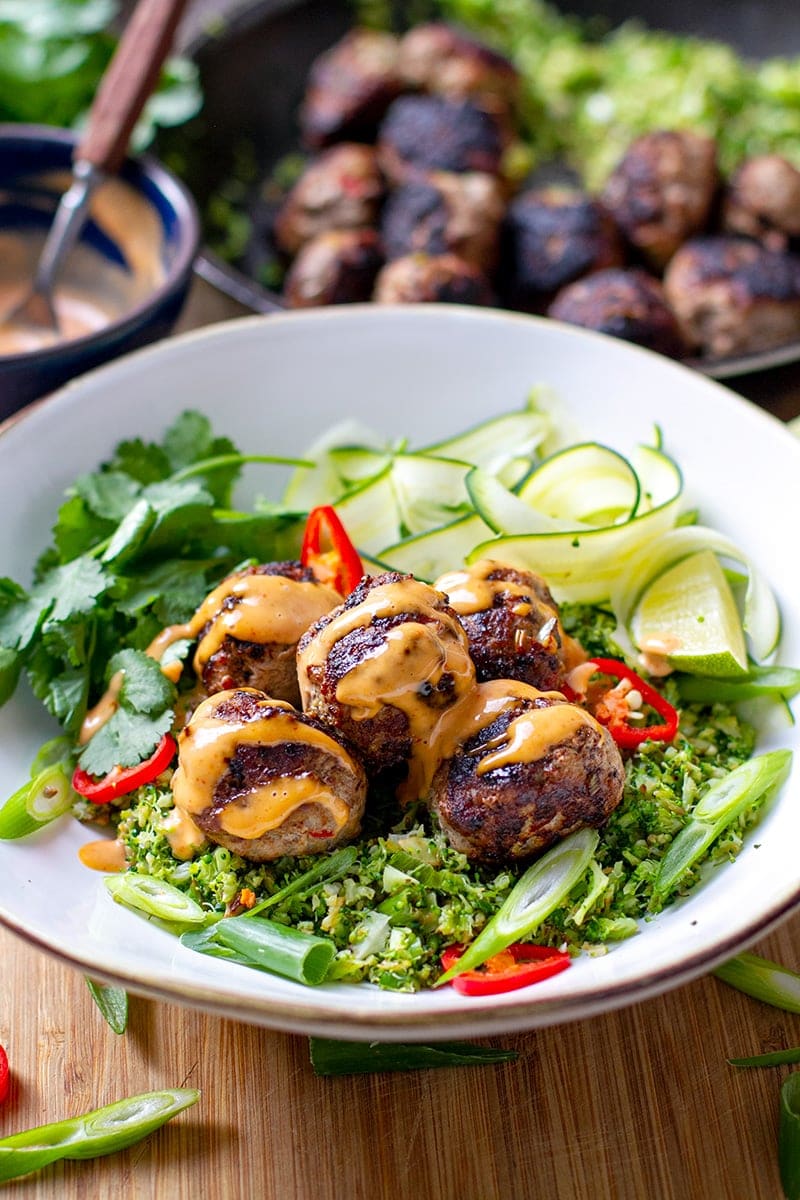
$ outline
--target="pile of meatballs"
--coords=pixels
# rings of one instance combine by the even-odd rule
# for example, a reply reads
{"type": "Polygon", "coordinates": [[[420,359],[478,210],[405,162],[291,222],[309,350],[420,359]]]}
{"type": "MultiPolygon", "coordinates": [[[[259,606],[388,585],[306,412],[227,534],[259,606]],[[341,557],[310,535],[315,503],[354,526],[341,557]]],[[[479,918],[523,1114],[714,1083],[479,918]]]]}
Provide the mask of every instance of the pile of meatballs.
{"type": "Polygon", "coordinates": [[[290,642],[253,642],[236,638],[238,607],[248,605],[248,576],[267,574],[282,581],[281,639],[290,635],[285,619],[296,593],[299,611],[309,611],[308,591],[322,587],[299,563],[264,564],[235,574],[217,595],[228,594],[200,636],[218,621],[213,654],[194,663],[202,690],[179,737],[179,762],[172,781],[177,816],[191,820],[203,838],[255,861],[322,852],[356,837],[375,786],[394,788],[401,806],[422,800],[436,816],[450,843],[475,863],[498,864],[528,859],[580,827],[600,827],[623,797],[624,767],[616,742],[583,704],[567,700],[562,690],[585,654],[564,631],[552,595],[539,576],[488,560],[443,577],[432,586],[397,572],[364,577],[346,599],[325,588],[311,599],[324,613],[307,628],[296,628],[290,642]]]}
{"type": "Polygon", "coordinates": [[[714,140],[687,130],[654,131],[635,140],[597,197],[576,186],[525,187],[516,192],[506,172],[507,152],[518,139],[519,77],[508,60],[445,23],[418,26],[402,37],[356,28],[314,62],[300,113],[301,140],[313,156],[273,217],[268,236],[286,266],[284,297],[290,308],[373,300],[380,303],[445,301],[500,306],[541,314],[624,338],[673,357],[727,358],[768,349],[800,338],[800,258],[793,252],[800,233],[800,172],[780,155],[765,155],[746,161],[726,184],[719,177],[714,140]]]}

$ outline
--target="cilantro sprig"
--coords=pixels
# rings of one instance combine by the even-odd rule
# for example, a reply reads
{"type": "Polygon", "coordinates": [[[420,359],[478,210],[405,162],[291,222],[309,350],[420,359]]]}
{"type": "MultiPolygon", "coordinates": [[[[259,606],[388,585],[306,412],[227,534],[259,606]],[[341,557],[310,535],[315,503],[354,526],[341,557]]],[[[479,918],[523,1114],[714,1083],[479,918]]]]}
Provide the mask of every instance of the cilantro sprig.
{"type": "MultiPolygon", "coordinates": [[[[278,559],[296,556],[301,528],[300,516],[282,507],[261,502],[252,513],[235,510],[231,493],[244,463],[251,461],[279,463],[293,460],[241,454],[228,439],[215,436],[205,415],[186,411],[167,430],[160,442],[124,441],[97,471],[79,477],[68,491],[58,513],[50,545],[39,558],[29,588],[9,578],[0,578],[0,705],[10,698],[23,674],[52,715],[74,736],[88,710],[117,672],[123,672],[115,713],[82,750],[81,766],[92,775],[103,775],[116,766],[131,766],[148,756],[172,723],[177,689],[143,651],[164,626],[188,620],[211,588],[245,559],[278,559]]],[[[186,655],[188,645],[174,647],[186,655]]]]}

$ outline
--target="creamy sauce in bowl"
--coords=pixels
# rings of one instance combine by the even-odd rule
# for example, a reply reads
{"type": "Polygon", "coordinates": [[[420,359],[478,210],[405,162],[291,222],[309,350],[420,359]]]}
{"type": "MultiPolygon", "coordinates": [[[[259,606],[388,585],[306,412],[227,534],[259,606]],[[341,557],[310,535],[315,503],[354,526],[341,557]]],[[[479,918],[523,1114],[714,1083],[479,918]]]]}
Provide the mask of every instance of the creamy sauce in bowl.
{"type": "MultiPolygon", "coordinates": [[[[145,301],[165,280],[163,257],[163,233],[158,214],[148,200],[119,178],[105,181],[93,196],[89,215],[96,225],[115,244],[126,262],[124,266],[109,259],[98,249],[82,240],[64,263],[54,291],[54,305],[59,325],[58,332],[5,319],[27,295],[46,236],[46,229],[0,229],[0,356],[35,352],[91,334],[119,320],[145,301]]],[[[44,181],[56,191],[63,191],[70,181],[66,172],[49,173],[44,181]]]]}

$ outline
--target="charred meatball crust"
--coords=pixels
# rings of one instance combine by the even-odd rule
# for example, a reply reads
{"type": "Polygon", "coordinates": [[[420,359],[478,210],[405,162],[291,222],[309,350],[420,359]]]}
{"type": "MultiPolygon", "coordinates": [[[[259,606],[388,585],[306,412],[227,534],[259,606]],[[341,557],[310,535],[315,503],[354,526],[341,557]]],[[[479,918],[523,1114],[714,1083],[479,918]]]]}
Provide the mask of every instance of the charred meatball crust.
{"type": "Polygon", "coordinates": [[[546,313],[549,317],[626,340],[671,357],[680,358],[688,354],[688,346],[659,280],[638,269],[612,269],[597,272],[562,289],[546,313]]]}
{"type": "Polygon", "coordinates": [[[498,121],[469,100],[452,101],[440,96],[401,96],[393,103],[381,125],[378,146],[380,162],[387,177],[395,184],[401,184],[434,170],[459,173],[473,171],[499,175],[505,139],[498,121]]]}
{"type": "Polygon", "coordinates": [[[380,772],[407,762],[417,741],[425,740],[442,713],[474,686],[475,676],[464,630],[442,594],[410,576],[388,571],[375,577],[365,577],[342,605],[313,625],[299,642],[297,659],[304,711],[336,729],[353,746],[369,771],[380,772]],[[365,667],[373,672],[364,689],[369,692],[369,704],[350,702],[341,698],[341,684],[351,684],[365,667]],[[390,615],[375,614],[376,590],[391,588],[403,609],[390,615]],[[433,654],[417,674],[413,664],[413,636],[423,633],[433,654]],[[412,639],[409,646],[396,634],[401,629],[412,639]],[[391,641],[397,645],[393,654],[389,652],[391,641]]]}
{"type": "Polygon", "coordinates": [[[525,311],[542,312],[562,287],[595,271],[623,265],[624,257],[621,235],[612,217],[597,200],[574,188],[550,187],[525,191],[513,200],[506,215],[503,238],[503,287],[512,306],[525,311]]]}
{"type": "Polygon", "coordinates": [[[694,240],[682,248],[671,262],[665,277],[665,293],[689,342],[709,358],[721,358],[764,350],[800,338],[800,257],[770,250],[756,242],[732,237],[710,237],[694,240]]]}
{"type": "Polygon", "coordinates": [[[800,171],[786,159],[776,154],[756,156],[742,163],[731,179],[724,201],[723,212],[723,226],[727,232],[751,237],[760,241],[770,250],[785,251],[792,240],[800,237],[800,171]]]}
{"type": "MultiPolygon", "coordinates": [[[[303,629],[298,629],[294,640],[287,642],[243,640],[231,635],[223,637],[218,648],[208,658],[196,661],[199,676],[206,693],[211,694],[237,687],[253,687],[276,699],[297,705],[300,699],[296,665],[296,648],[303,629]]],[[[312,572],[299,562],[290,561],[251,566],[229,578],[228,583],[254,576],[280,577],[301,586],[317,613],[334,608],[337,602],[337,594],[317,582],[312,572]]],[[[231,613],[241,601],[241,596],[227,594],[214,620],[231,613]]],[[[210,621],[200,632],[200,646],[214,621],[210,621]]]]}
{"type": "Polygon", "coordinates": [[[283,295],[289,307],[300,308],[365,301],[371,298],[377,277],[383,263],[381,244],[377,232],[371,229],[329,231],[318,235],[304,245],[292,264],[286,276],[283,295]]]}
{"type": "Polygon", "coordinates": [[[481,306],[492,305],[494,296],[489,281],[477,267],[452,254],[436,256],[414,254],[397,259],[383,267],[376,280],[373,298],[377,303],[416,303],[445,302],[481,306]]]}
{"type": "Polygon", "coordinates": [[[320,853],[350,840],[358,834],[366,800],[367,782],[363,768],[336,733],[318,722],[253,690],[231,690],[205,700],[180,736],[179,767],[172,782],[177,802],[211,841],[253,861],[271,860],[287,855],[296,856],[320,853]],[[261,791],[269,798],[289,794],[296,783],[307,798],[289,812],[278,825],[251,837],[240,836],[226,828],[234,812],[245,821],[258,817],[257,805],[261,791]],[[192,758],[197,755],[198,730],[209,721],[230,725],[233,735],[232,747],[224,759],[224,769],[217,779],[206,780],[202,767],[195,773],[192,758]],[[314,800],[315,789],[320,796],[331,795],[343,808],[344,818],[338,822],[327,806],[314,800]],[[207,803],[201,807],[193,798],[199,775],[204,778],[207,803]]]}
{"type": "Polygon", "coordinates": [[[661,269],[683,242],[706,228],[718,185],[715,142],[710,138],[687,130],[662,130],[646,134],[634,141],[608,180],[602,194],[602,200],[633,247],[654,267],[661,269]]]}
{"type": "Polygon", "coordinates": [[[480,764],[505,743],[511,722],[534,709],[559,708],[575,710],[576,706],[544,694],[534,700],[522,700],[465,743],[461,751],[441,764],[435,775],[429,801],[451,845],[472,861],[489,865],[529,858],[578,829],[602,825],[623,797],[624,769],[620,753],[609,732],[581,709],[574,728],[531,761],[513,762],[479,773],[480,764]]]}
{"type": "Polygon", "coordinates": [[[278,247],[289,255],[294,255],[315,236],[332,230],[366,228],[376,223],[384,193],[384,182],[373,147],[351,143],[345,143],[330,148],[309,164],[288,194],[274,221],[274,238],[278,247]]]}
{"type": "Polygon", "coordinates": [[[470,652],[479,682],[495,679],[512,679],[522,681],[542,690],[560,690],[566,679],[564,636],[557,606],[544,580],[533,573],[502,564],[487,561],[463,572],[452,572],[439,578],[433,586],[446,593],[467,634],[470,652]],[[475,608],[480,603],[486,603],[488,607],[475,608]]]}
{"type": "Polygon", "coordinates": [[[446,172],[432,172],[427,178],[408,183],[396,189],[389,196],[382,214],[381,230],[385,254],[389,261],[415,252],[436,256],[452,253],[490,274],[494,269],[498,258],[500,231],[505,205],[501,187],[494,177],[483,173],[467,172],[460,175],[446,172]]]}
{"type": "Polygon", "coordinates": [[[406,86],[456,99],[472,98],[485,111],[505,116],[512,112],[517,103],[520,85],[518,72],[509,60],[495,51],[444,23],[432,22],[414,27],[399,42],[399,72],[406,86]]]}
{"type": "Polygon", "coordinates": [[[315,60],[310,69],[308,87],[300,112],[300,127],[305,144],[314,150],[343,139],[371,140],[381,118],[392,101],[403,88],[398,72],[398,41],[390,34],[364,29],[355,29],[315,60]]]}

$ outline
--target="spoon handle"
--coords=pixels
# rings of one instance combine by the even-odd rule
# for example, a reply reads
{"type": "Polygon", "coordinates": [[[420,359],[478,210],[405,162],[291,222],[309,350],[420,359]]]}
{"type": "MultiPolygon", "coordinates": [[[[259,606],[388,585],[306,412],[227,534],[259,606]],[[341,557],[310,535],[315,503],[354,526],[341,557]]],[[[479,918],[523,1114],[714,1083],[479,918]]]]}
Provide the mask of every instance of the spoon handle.
{"type": "Polygon", "coordinates": [[[86,129],[74,152],[74,161],[84,161],[108,173],[114,173],[119,167],[125,155],[133,129],[145,103],[154,88],[163,63],[171,48],[178,23],[188,0],[139,0],[122,36],[93,101],[86,129]]]}

